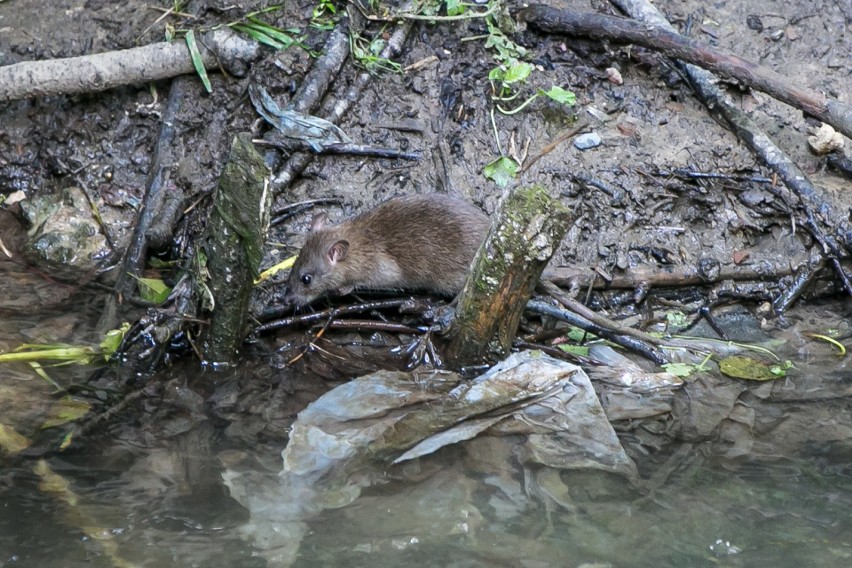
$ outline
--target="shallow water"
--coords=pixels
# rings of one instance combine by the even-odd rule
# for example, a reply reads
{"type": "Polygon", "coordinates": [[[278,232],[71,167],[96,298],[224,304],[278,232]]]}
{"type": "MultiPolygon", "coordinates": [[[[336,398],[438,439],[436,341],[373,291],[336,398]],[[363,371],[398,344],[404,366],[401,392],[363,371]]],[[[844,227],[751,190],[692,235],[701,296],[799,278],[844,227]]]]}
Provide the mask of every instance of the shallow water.
{"type": "MultiPolygon", "coordinates": [[[[307,519],[294,565],[304,567],[335,566],[562,566],[699,567],[703,566],[844,567],[852,565],[852,406],[849,394],[852,375],[829,346],[804,342],[798,332],[815,322],[828,326],[823,314],[800,318],[798,326],[785,331],[787,357],[798,367],[769,394],[751,385],[739,399],[763,418],[753,425],[747,453],[735,443],[740,422],[728,421],[718,436],[654,447],[644,426],[622,428],[622,441],[639,468],[642,481],[634,486],[618,475],[591,471],[561,471],[519,465],[511,438],[476,440],[387,471],[347,507],[323,509],[307,519]],[[815,398],[805,395],[827,389],[815,398]]],[[[0,477],[0,566],[66,567],[83,566],[264,566],[279,553],[256,536],[245,536],[249,513],[231,498],[222,482],[222,473],[236,451],[243,459],[240,471],[262,483],[274,483],[281,466],[281,443],[234,437],[229,425],[188,416],[179,408],[153,418],[130,409],[62,452],[48,452],[45,463],[68,483],[68,491],[53,491],[40,485],[37,458],[5,456],[0,477]]],[[[51,391],[38,381],[26,382],[27,369],[4,370],[4,381],[27,385],[45,401],[51,391]]],[[[8,345],[23,340],[24,317],[0,339],[8,345]]],[[[80,377],[80,369],[52,369],[51,374],[60,384],[80,377]]],[[[194,371],[175,368],[172,375],[194,371]]]]}
{"type": "MultiPolygon", "coordinates": [[[[714,463],[700,456],[700,449],[649,497],[629,488],[618,477],[605,474],[563,473],[570,502],[557,505],[525,492],[520,479],[496,482],[480,471],[480,480],[453,463],[452,455],[439,456],[448,464],[417,484],[398,481],[369,491],[348,508],[324,512],[311,523],[295,566],[493,566],[580,566],[584,564],[619,566],[773,566],[779,568],[809,566],[849,566],[852,548],[852,459],[847,446],[844,452],[828,446],[812,453],[765,462],[714,463]]],[[[78,488],[82,517],[69,514],[69,507],[38,491],[24,470],[4,471],[4,485],[0,523],[0,558],[5,566],[111,566],[117,557],[139,566],[262,566],[266,564],[238,534],[238,524],[246,516],[235,503],[202,495],[170,496],[167,477],[159,500],[151,501],[151,492],[115,483],[123,471],[89,469],[103,457],[94,455],[76,464],[52,462],[78,488]],[[111,561],[101,544],[85,536],[78,527],[81,517],[110,531],[117,553],[111,561]]]]}

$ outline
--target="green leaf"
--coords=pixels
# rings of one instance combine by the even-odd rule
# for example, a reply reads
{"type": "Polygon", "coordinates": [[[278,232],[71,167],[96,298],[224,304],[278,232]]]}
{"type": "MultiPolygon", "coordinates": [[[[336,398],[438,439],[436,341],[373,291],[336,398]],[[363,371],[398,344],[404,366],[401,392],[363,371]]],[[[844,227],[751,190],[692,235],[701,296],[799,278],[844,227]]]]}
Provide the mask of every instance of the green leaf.
{"type": "MultiPolygon", "coordinates": [[[[291,34],[281,30],[262,21],[254,18],[250,18],[251,24],[244,24],[264,34],[277,40],[288,47],[298,42],[291,34]]],[[[296,29],[296,33],[298,33],[299,29],[296,29]]]]}
{"type": "Polygon", "coordinates": [[[589,347],[585,346],[581,346],[569,344],[561,344],[557,346],[562,351],[583,357],[588,357],[589,353],[589,347]]]}
{"type": "Polygon", "coordinates": [[[506,73],[505,69],[501,66],[499,66],[494,68],[489,72],[488,79],[494,81],[503,81],[505,77],[506,73]]]}
{"type": "Polygon", "coordinates": [[[171,292],[171,289],[164,283],[162,279],[144,278],[137,279],[140,296],[145,300],[155,304],[160,304],[166,300],[171,292]]]}
{"type": "Polygon", "coordinates": [[[682,377],[683,378],[688,377],[700,369],[699,366],[690,363],[676,362],[664,364],[661,366],[668,372],[678,377],[682,377]]]}
{"type": "Polygon", "coordinates": [[[277,50],[284,50],[289,46],[271,37],[264,32],[246,24],[235,24],[231,28],[247,35],[259,43],[270,47],[277,50]]]}
{"type": "Polygon", "coordinates": [[[688,324],[687,317],[682,311],[676,310],[668,312],[665,314],[667,329],[671,334],[686,328],[688,324]]]}
{"type": "Polygon", "coordinates": [[[502,82],[509,84],[520,82],[526,80],[532,72],[533,67],[530,63],[515,61],[508,67],[502,82]]]}
{"type": "Polygon", "coordinates": [[[130,328],[130,323],[124,322],[120,328],[111,330],[106,333],[100,344],[101,349],[105,358],[108,359],[119,347],[124,338],[125,335],[130,328]]]}
{"type": "Polygon", "coordinates": [[[203,84],[208,93],[212,93],[212,87],[208,77],[204,66],[202,57],[198,49],[195,39],[193,30],[190,30],[186,33],[185,40],[189,49],[193,65],[203,84]]]}
{"type": "Polygon", "coordinates": [[[500,187],[506,187],[512,179],[516,176],[519,165],[513,159],[503,156],[485,166],[482,171],[485,177],[493,181],[500,187]]]}
{"type": "Polygon", "coordinates": [[[448,16],[455,16],[460,15],[464,13],[466,8],[459,0],[446,0],[446,10],[448,16]]]}
{"type": "Polygon", "coordinates": [[[378,38],[370,43],[369,48],[372,55],[376,57],[379,57],[385,47],[387,43],[385,39],[378,38]]]}
{"type": "Polygon", "coordinates": [[[596,336],[581,329],[573,326],[569,328],[567,335],[569,339],[576,342],[589,341],[596,339],[596,336]]]}
{"type": "Polygon", "coordinates": [[[568,106],[574,106],[576,103],[576,97],[575,93],[566,90],[561,87],[554,86],[546,91],[540,91],[541,93],[555,101],[568,106]]]}

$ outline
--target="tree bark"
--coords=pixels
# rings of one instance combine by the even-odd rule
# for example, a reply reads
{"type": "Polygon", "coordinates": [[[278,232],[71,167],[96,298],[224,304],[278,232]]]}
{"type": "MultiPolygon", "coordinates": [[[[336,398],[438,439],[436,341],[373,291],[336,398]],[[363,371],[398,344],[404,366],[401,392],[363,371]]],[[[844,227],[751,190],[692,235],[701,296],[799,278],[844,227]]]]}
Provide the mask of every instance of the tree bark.
{"type": "Polygon", "coordinates": [[[545,266],[558,247],[573,218],[573,214],[563,205],[550,197],[541,186],[512,191],[502,202],[497,219],[476,256],[464,287],[459,297],[454,320],[446,338],[445,361],[450,367],[459,367],[505,357],[510,351],[521,316],[545,266]]]}

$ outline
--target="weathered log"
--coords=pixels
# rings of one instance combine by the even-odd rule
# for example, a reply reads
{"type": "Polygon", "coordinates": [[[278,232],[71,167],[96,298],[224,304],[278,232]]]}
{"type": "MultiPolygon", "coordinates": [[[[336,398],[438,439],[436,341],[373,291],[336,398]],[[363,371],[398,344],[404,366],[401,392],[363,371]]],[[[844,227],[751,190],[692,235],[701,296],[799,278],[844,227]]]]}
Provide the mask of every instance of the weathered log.
{"type": "MultiPolygon", "coordinates": [[[[207,283],[212,311],[210,323],[202,338],[202,350],[205,361],[213,363],[227,363],[234,359],[245,336],[249,298],[254,280],[258,275],[262,254],[262,248],[269,224],[271,204],[267,169],[262,158],[255,149],[248,134],[240,134],[234,138],[229,159],[223,170],[216,193],[213,212],[209,221],[205,241],[207,283]]],[[[201,297],[207,296],[203,286],[196,286],[196,293],[201,297]]],[[[196,281],[200,283],[202,275],[196,274],[196,281]]]]}
{"type": "Polygon", "coordinates": [[[454,320],[446,338],[445,361],[451,368],[480,363],[487,359],[500,359],[508,354],[515,336],[522,313],[547,263],[558,247],[573,218],[572,213],[563,205],[550,197],[541,186],[515,190],[504,198],[496,220],[476,256],[464,287],[459,297],[454,320]]]}

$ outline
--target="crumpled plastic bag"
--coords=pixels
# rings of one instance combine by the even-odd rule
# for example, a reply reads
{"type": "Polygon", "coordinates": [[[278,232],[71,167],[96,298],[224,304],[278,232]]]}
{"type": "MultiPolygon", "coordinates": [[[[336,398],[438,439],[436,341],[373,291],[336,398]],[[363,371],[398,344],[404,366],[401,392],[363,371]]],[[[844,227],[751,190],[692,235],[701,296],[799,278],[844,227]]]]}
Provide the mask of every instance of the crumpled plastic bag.
{"type": "Polygon", "coordinates": [[[587,375],[577,366],[534,351],[514,354],[473,381],[462,381],[456,374],[437,371],[406,373],[381,371],[352,381],[327,393],[301,412],[292,427],[290,442],[282,453],[284,466],[277,479],[261,479],[255,474],[227,469],[223,475],[233,497],[250,511],[251,519],[242,530],[267,559],[283,566],[294,562],[300,543],[308,529],[306,522],[323,510],[348,505],[388,467],[482,435],[524,435],[521,455],[526,462],[560,469],[593,468],[622,474],[632,479],[636,476],[635,466],[623,450],[600,405],[587,375]]]}

